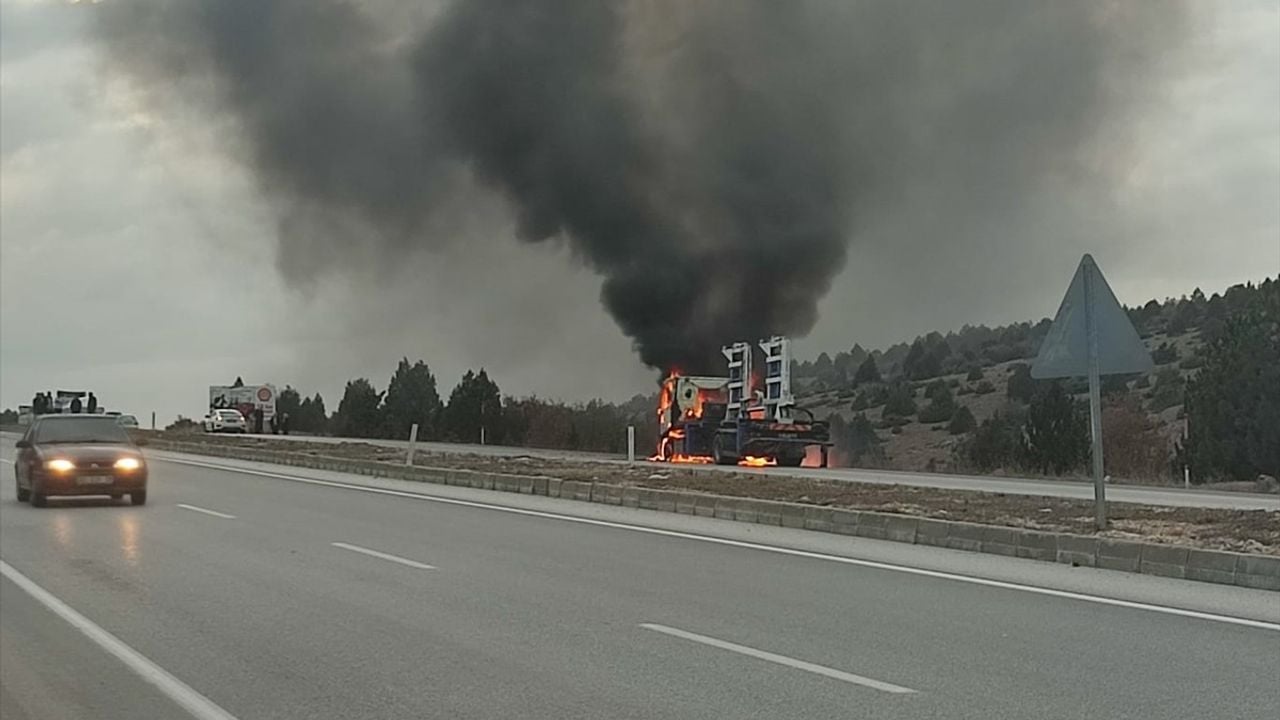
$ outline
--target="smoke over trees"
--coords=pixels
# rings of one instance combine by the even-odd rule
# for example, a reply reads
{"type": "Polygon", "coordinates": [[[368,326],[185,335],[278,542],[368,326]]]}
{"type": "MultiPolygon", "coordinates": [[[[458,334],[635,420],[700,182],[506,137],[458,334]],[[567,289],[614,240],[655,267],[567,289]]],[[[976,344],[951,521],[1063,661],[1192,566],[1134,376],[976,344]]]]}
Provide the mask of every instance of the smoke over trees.
{"type": "Polygon", "coordinates": [[[451,226],[481,192],[501,197],[514,217],[520,242],[563,242],[602,278],[601,301],[648,365],[703,371],[719,366],[720,344],[778,333],[803,336],[817,320],[817,304],[856,247],[863,210],[884,202],[898,202],[923,181],[989,190],[1000,206],[1017,207],[1054,175],[1076,173],[1096,136],[1146,96],[1162,54],[1179,45],[1185,15],[1179,4],[978,0],[960,3],[819,2],[748,0],[461,0],[416,7],[376,0],[123,0],[97,6],[96,30],[112,70],[123,74],[161,111],[193,104],[227,127],[228,149],[250,166],[278,216],[278,264],[285,279],[299,285],[366,261],[392,263],[404,253],[451,243],[451,226]]]}

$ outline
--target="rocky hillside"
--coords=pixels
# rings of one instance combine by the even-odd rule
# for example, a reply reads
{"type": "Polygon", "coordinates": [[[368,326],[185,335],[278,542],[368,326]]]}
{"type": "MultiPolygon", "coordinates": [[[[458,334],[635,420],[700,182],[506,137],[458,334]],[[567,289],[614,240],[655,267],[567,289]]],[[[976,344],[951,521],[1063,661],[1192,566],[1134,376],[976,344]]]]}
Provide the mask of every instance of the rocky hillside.
{"type": "MultiPolygon", "coordinates": [[[[989,471],[1000,468],[974,467],[974,453],[965,450],[985,421],[1025,417],[1034,397],[1046,384],[1030,379],[1029,365],[1050,325],[1050,319],[995,328],[969,326],[949,334],[932,333],[909,343],[869,352],[859,347],[793,365],[794,385],[800,405],[833,422],[837,444],[837,463],[908,470],[989,471]]],[[[1256,308],[1279,305],[1280,282],[1270,278],[1260,284],[1237,285],[1207,298],[1198,288],[1189,296],[1160,302],[1153,300],[1128,312],[1157,365],[1149,375],[1104,377],[1104,392],[1109,418],[1117,428],[1128,428],[1141,435],[1141,459],[1124,468],[1135,480],[1164,481],[1177,472],[1173,457],[1185,429],[1184,397],[1188,382],[1204,364],[1207,344],[1220,337],[1231,320],[1256,308]]],[[[1087,399],[1087,384],[1081,379],[1061,384],[1067,395],[1087,399]]],[[[1007,471],[1036,472],[1025,467],[1007,471]]]]}

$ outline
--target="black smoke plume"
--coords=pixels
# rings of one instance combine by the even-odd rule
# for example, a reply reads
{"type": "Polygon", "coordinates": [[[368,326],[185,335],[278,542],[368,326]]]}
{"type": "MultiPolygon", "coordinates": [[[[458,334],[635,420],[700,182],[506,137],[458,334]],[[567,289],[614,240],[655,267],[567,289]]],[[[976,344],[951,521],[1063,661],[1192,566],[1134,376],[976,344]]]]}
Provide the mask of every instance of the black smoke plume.
{"type": "Polygon", "coordinates": [[[1121,120],[1159,75],[1160,61],[1179,42],[1184,11],[1175,3],[832,0],[459,0],[431,5],[353,0],[116,0],[97,7],[96,30],[113,71],[123,72],[163,108],[193,101],[230,125],[230,148],[249,164],[279,215],[279,266],[286,279],[302,283],[368,255],[387,257],[449,241],[449,219],[479,183],[507,200],[522,242],[562,240],[603,279],[601,300],[649,366],[703,371],[718,367],[721,343],[776,334],[804,335],[816,322],[818,302],[843,267],[864,213],[882,203],[900,203],[923,178],[992,189],[1011,207],[1055,174],[1075,172],[1101,130],[1121,120]]]}

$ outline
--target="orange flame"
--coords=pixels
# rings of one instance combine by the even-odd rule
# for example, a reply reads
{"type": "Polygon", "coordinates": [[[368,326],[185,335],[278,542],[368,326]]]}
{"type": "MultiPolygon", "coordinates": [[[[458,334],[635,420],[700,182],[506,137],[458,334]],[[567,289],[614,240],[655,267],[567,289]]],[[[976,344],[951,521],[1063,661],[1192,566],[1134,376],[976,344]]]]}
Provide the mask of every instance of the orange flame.
{"type": "Polygon", "coordinates": [[[738,465],[750,467],[761,467],[776,466],[777,462],[775,458],[751,456],[748,455],[739,460],[738,465]]]}

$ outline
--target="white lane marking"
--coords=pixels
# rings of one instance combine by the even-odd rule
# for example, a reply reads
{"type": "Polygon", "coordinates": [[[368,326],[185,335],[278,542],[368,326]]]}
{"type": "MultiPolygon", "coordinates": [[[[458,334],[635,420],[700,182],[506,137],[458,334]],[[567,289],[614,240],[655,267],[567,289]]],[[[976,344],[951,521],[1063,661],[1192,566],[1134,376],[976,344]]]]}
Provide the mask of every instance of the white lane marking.
{"type": "Polygon", "coordinates": [[[639,627],[702,644],[797,669],[893,694],[910,694],[918,692],[912,689],[781,655],[654,623],[641,623],[639,627]]]}
{"type": "Polygon", "coordinates": [[[1087,594],[881,562],[696,534],[526,509],[442,497],[283,474],[195,461],[166,458],[155,458],[165,462],[358,491],[551,519],[704,542],[903,573],[1099,604],[1141,610],[1280,632],[1280,623],[1275,623],[1087,594]]]}
{"type": "Polygon", "coordinates": [[[138,675],[199,720],[237,720],[234,716],[72,608],[4,561],[0,559],[0,574],[9,579],[40,603],[84,634],[109,653],[121,661],[138,675]]]}
{"type": "Polygon", "coordinates": [[[188,510],[197,512],[224,519],[236,519],[236,516],[192,505],[178,503],[177,507],[188,510]]]}
{"type": "Polygon", "coordinates": [[[402,557],[363,547],[340,542],[332,542],[331,545],[335,547],[397,563],[423,570],[431,570],[436,569],[434,566],[422,563],[402,557]]]}

